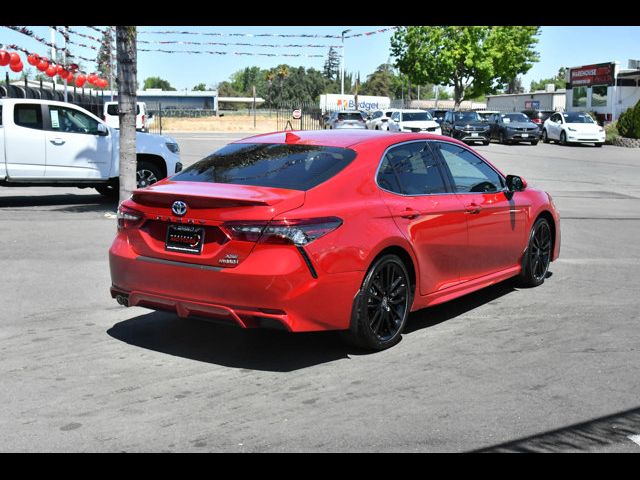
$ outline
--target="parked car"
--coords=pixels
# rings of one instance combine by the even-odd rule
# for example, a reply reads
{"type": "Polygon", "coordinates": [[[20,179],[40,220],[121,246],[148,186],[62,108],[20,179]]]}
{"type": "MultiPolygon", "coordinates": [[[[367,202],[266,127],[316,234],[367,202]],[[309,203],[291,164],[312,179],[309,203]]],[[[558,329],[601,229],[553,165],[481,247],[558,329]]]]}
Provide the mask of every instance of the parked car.
{"type": "Polygon", "coordinates": [[[361,112],[356,110],[351,111],[347,110],[343,110],[341,111],[337,111],[331,112],[328,119],[325,124],[325,129],[366,129],[366,124],[363,116],[361,112]]]}
{"type": "MultiPolygon", "coordinates": [[[[103,108],[103,119],[110,127],[118,129],[119,127],[119,109],[117,100],[113,102],[105,102],[103,108]]],[[[143,102],[137,102],[136,109],[136,130],[144,132],[148,132],[151,124],[151,120],[146,108],[146,104],[143,102]]]]}
{"type": "Polygon", "coordinates": [[[366,128],[374,130],[388,130],[388,123],[393,112],[397,110],[394,109],[388,109],[384,110],[378,110],[372,113],[370,117],[366,122],[366,128]]]}
{"type": "MultiPolygon", "coordinates": [[[[24,99],[0,99],[0,185],[86,187],[96,188],[102,195],[117,195],[119,174],[119,130],[108,126],[105,122],[89,112],[73,104],[56,101],[24,99]]],[[[170,137],[137,132],[136,140],[137,162],[137,185],[140,189],[182,169],[177,141],[170,137]]]]}
{"type": "Polygon", "coordinates": [[[406,109],[402,110],[397,110],[392,113],[391,120],[388,124],[388,130],[394,132],[425,132],[437,134],[441,134],[441,130],[440,126],[427,111],[414,109],[415,110],[406,109]]]}
{"type": "Polygon", "coordinates": [[[544,122],[542,134],[542,138],[545,143],[552,141],[557,141],[561,144],[565,145],[573,143],[591,143],[600,148],[605,143],[605,133],[604,128],[598,125],[588,113],[582,112],[557,112],[552,115],[544,122]]]}
{"type": "Polygon", "coordinates": [[[541,133],[537,125],[530,120],[525,114],[517,112],[511,113],[498,113],[494,114],[489,118],[489,122],[491,130],[491,139],[496,139],[502,144],[507,144],[524,141],[529,142],[533,145],[537,145],[540,138],[541,133]]]}
{"type": "Polygon", "coordinates": [[[433,117],[434,121],[435,121],[439,124],[441,124],[443,119],[445,115],[448,110],[444,109],[428,109],[429,114],[433,117]]]}
{"type": "Polygon", "coordinates": [[[209,317],[245,328],[278,328],[292,332],[346,330],[357,344],[376,351],[397,344],[410,312],[440,303],[513,277],[529,287],[544,283],[550,262],[558,258],[560,247],[560,219],[549,194],[529,186],[520,176],[506,175],[462,142],[428,134],[344,130],[284,132],[249,137],[225,146],[176,175],[135,193],[119,207],[117,234],[109,252],[112,297],[122,305],[170,311],[183,318],[209,317]]]}
{"type": "Polygon", "coordinates": [[[540,131],[542,131],[543,125],[547,118],[548,118],[556,112],[552,110],[523,110],[522,112],[534,123],[539,127],[540,131]]]}
{"type": "Polygon", "coordinates": [[[447,111],[441,125],[443,134],[464,142],[481,142],[485,145],[490,144],[490,127],[488,122],[483,121],[479,114],[474,111],[447,111]]]}

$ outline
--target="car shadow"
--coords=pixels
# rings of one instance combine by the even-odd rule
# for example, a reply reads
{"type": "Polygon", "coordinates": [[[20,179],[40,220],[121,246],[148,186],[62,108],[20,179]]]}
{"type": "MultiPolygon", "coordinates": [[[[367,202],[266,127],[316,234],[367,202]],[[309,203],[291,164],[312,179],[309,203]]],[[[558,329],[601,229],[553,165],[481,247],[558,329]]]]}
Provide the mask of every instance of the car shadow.
{"type": "Polygon", "coordinates": [[[73,194],[69,193],[46,195],[20,195],[0,196],[0,209],[5,208],[53,207],[60,207],[51,209],[52,211],[69,212],[92,212],[96,211],[105,212],[110,211],[115,212],[117,208],[117,199],[108,198],[97,193],[93,194],[87,189],[87,193],[73,194]]]}
{"type": "MultiPolygon", "coordinates": [[[[354,355],[367,355],[376,353],[357,348],[346,342],[340,332],[290,333],[276,330],[258,329],[245,330],[237,327],[196,320],[184,320],[171,313],[155,311],[117,323],[106,332],[111,337],[134,346],[188,359],[229,367],[263,371],[287,372],[347,358],[354,355]]],[[[444,304],[415,312],[410,315],[404,334],[431,327],[488,303],[515,290],[512,281],[506,281],[444,304]]]]}

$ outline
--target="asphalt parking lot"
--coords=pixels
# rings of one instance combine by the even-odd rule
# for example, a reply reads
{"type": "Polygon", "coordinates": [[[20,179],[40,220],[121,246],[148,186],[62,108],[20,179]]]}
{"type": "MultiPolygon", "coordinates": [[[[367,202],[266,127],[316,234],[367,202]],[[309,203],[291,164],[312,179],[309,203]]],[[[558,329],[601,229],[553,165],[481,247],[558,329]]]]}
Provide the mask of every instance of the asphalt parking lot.
{"type": "MultiPolygon", "coordinates": [[[[0,305],[0,451],[223,451],[227,452],[266,451],[565,451],[640,452],[640,300],[640,151],[615,147],[568,147],[492,144],[476,148],[505,172],[523,176],[530,184],[551,192],[562,216],[562,250],[545,283],[536,289],[517,289],[508,281],[447,304],[413,313],[402,341],[390,350],[369,355],[344,345],[335,333],[290,334],[274,331],[248,331],[196,321],[182,321],[169,314],[119,306],[109,295],[108,249],[115,234],[114,205],[90,190],[59,188],[0,188],[0,305]]],[[[185,166],[243,134],[177,134],[185,166]]]]}

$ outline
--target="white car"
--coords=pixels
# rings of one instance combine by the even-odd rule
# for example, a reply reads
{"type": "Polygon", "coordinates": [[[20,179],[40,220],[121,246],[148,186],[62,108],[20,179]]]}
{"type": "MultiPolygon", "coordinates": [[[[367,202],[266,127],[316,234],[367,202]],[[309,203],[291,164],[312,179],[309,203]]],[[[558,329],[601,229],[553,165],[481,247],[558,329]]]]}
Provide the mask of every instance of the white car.
{"type": "Polygon", "coordinates": [[[404,109],[406,110],[398,110],[393,112],[388,126],[388,130],[394,132],[420,132],[431,133],[441,135],[441,130],[440,126],[427,111],[415,109],[417,110],[404,109]]]}
{"type": "Polygon", "coordinates": [[[388,124],[393,113],[398,110],[394,109],[386,109],[384,110],[378,110],[373,113],[370,118],[366,121],[366,125],[367,129],[378,130],[388,130],[388,124]]]}
{"type": "MultiPolygon", "coordinates": [[[[110,127],[118,129],[119,127],[119,115],[118,102],[116,101],[104,102],[103,119],[110,127]]],[[[136,130],[144,132],[149,132],[149,128],[151,124],[149,116],[144,102],[137,102],[136,111],[136,130]]]]}
{"type": "Polygon", "coordinates": [[[597,147],[601,147],[605,141],[605,129],[598,125],[588,113],[580,112],[557,112],[550,116],[543,124],[542,139],[544,143],[548,143],[553,140],[558,142],[563,145],[574,143],[592,143],[597,147]]]}

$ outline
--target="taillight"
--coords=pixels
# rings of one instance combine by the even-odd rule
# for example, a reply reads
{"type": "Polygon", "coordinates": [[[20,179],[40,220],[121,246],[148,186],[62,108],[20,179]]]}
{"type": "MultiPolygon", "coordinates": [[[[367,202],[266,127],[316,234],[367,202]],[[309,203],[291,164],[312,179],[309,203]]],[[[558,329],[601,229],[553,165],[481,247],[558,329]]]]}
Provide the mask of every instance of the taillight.
{"type": "Polygon", "coordinates": [[[138,226],[141,222],[143,218],[143,214],[142,213],[122,205],[120,205],[117,212],[117,227],[119,231],[120,231],[138,226]]]}
{"type": "Polygon", "coordinates": [[[299,247],[304,246],[336,229],[342,224],[342,219],[335,217],[324,217],[320,218],[291,220],[279,220],[268,222],[226,222],[222,226],[230,238],[234,240],[275,244],[292,244],[299,247]]]}
{"type": "Polygon", "coordinates": [[[538,124],[542,123],[542,120],[538,118],[535,118],[531,121],[534,121],[532,122],[538,124]]]}
{"type": "Polygon", "coordinates": [[[145,115],[143,114],[141,118],[142,124],[144,127],[145,123],[145,115]]]}

